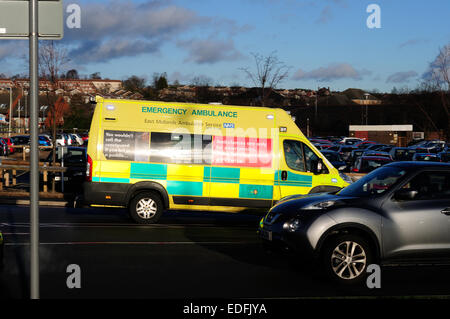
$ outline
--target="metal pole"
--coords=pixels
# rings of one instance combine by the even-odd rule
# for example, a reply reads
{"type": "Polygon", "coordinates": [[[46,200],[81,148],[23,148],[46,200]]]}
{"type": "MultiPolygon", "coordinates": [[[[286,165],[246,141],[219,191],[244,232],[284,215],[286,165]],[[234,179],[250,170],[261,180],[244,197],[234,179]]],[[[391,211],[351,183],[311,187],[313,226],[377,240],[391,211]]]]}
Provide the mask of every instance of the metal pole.
{"type": "Polygon", "coordinates": [[[30,258],[31,262],[30,277],[31,286],[30,287],[30,295],[31,299],[39,299],[39,208],[38,204],[39,198],[39,171],[38,128],[38,92],[39,88],[38,69],[38,0],[29,0],[29,45],[30,101],[30,116],[31,124],[30,131],[31,135],[30,142],[31,146],[30,159],[30,238],[31,242],[30,245],[31,249],[30,258]]]}
{"type": "Polygon", "coordinates": [[[21,99],[19,99],[18,104],[18,127],[19,125],[18,129],[19,135],[21,132],[21,123],[20,125],[21,120],[20,113],[21,103],[21,99]]]}
{"type": "Polygon", "coordinates": [[[11,128],[12,112],[12,86],[9,87],[10,92],[10,96],[9,113],[9,132],[8,137],[11,137],[11,128]]]}

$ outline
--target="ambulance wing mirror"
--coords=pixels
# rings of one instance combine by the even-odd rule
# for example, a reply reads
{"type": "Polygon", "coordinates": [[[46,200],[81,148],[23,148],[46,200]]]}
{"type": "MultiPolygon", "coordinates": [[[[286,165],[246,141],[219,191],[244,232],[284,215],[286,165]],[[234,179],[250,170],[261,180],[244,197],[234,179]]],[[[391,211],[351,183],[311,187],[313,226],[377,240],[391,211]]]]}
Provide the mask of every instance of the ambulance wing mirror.
{"type": "Polygon", "coordinates": [[[318,160],[313,162],[313,173],[316,175],[322,174],[323,172],[324,164],[322,159],[320,157],[318,160]]]}

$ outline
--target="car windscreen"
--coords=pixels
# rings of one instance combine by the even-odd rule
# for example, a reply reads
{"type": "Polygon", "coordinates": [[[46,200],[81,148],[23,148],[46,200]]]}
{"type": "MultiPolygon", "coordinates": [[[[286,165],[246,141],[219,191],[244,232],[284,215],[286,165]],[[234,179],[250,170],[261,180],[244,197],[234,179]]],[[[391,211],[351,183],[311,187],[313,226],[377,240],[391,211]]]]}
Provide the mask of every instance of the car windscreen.
{"type": "Polygon", "coordinates": [[[378,195],[383,193],[388,190],[402,178],[406,174],[406,170],[401,168],[395,167],[382,167],[372,172],[350,185],[341,190],[337,195],[348,196],[364,197],[378,195]]]}

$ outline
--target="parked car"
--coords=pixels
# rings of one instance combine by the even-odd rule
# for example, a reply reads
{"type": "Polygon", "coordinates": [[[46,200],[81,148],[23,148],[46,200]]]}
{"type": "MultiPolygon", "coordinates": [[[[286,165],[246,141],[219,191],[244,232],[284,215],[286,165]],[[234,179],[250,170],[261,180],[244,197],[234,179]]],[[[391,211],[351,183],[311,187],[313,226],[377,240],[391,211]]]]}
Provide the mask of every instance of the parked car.
{"type": "Polygon", "coordinates": [[[419,143],[409,148],[414,149],[415,149],[417,153],[437,153],[441,152],[444,148],[446,143],[443,141],[435,140],[431,140],[433,141],[424,141],[424,143],[419,143]]]}
{"type": "MultiPolygon", "coordinates": [[[[73,190],[81,191],[81,186],[85,179],[86,174],[87,160],[87,155],[86,148],[80,147],[69,146],[67,147],[58,147],[56,151],[56,162],[64,165],[64,167],[67,167],[67,171],[64,174],[64,178],[65,188],[73,190]]],[[[59,184],[61,181],[61,173],[49,174],[49,178],[55,178],[55,181],[59,184]]],[[[52,163],[53,157],[53,151],[51,151],[47,157],[46,162],[52,163]]]]}
{"type": "Polygon", "coordinates": [[[346,162],[342,159],[338,152],[333,151],[323,150],[321,152],[335,168],[341,171],[344,170],[347,166],[346,162]]]}
{"type": "Polygon", "coordinates": [[[375,151],[379,151],[383,148],[387,147],[387,145],[385,144],[380,144],[377,143],[370,145],[366,148],[367,152],[369,150],[375,151]]]}
{"type": "Polygon", "coordinates": [[[328,148],[328,150],[333,151],[337,151],[341,157],[347,164],[347,165],[351,165],[352,159],[351,154],[352,156],[352,151],[356,149],[356,148],[350,145],[338,145],[328,148]]]}
{"type": "Polygon", "coordinates": [[[38,138],[38,142],[39,146],[52,146],[51,140],[46,136],[44,135],[39,135],[38,138]]]}
{"type": "Polygon", "coordinates": [[[67,146],[69,146],[73,144],[73,141],[70,135],[71,134],[63,133],[61,134],[64,136],[66,143],[67,146]]]}
{"type": "Polygon", "coordinates": [[[450,152],[442,152],[438,154],[439,158],[441,162],[445,162],[449,163],[450,161],[450,152]]]}
{"type": "Polygon", "coordinates": [[[80,146],[84,144],[84,142],[82,138],[77,134],[70,134],[72,140],[72,144],[75,145],[76,145],[80,146]]]}
{"type": "Polygon", "coordinates": [[[6,140],[4,138],[0,138],[0,156],[8,156],[9,154],[9,147],[6,140]]]}
{"type": "Polygon", "coordinates": [[[363,139],[350,137],[345,137],[339,141],[340,144],[349,145],[353,145],[361,142],[364,141],[363,139]]]}
{"type": "Polygon", "coordinates": [[[3,265],[4,246],[4,241],[3,236],[1,230],[0,232],[0,270],[2,269],[3,265]]]}
{"type": "Polygon", "coordinates": [[[446,144],[446,145],[442,151],[438,155],[440,159],[441,162],[450,162],[450,144],[446,144]]]}
{"type": "Polygon", "coordinates": [[[363,156],[372,156],[385,157],[390,159],[393,160],[391,155],[387,152],[378,151],[370,150],[366,150],[363,154],[363,156]]]}
{"type": "Polygon", "coordinates": [[[305,261],[309,259],[317,261],[331,278],[341,283],[350,284],[361,282],[365,279],[367,266],[373,264],[393,263],[398,264],[414,261],[419,264],[444,260],[448,262],[450,258],[450,238],[449,234],[450,216],[450,164],[425,162],[394,162],[375,170],[349,186],[336,193],[325,193],[313,195],[296,195],[280,200],[260,222],[259,234],[265,245],[271,248],[283,248],[302,256],[305,261]]]}
{"type": "Polygon", "coordinates": [[[392,157],[394,161],[411,161],[413,155],[410,149],[405,147],[393,147],[389,152],[392,157]]]}
{"type": "Polygon", "coordinates": [[[65,146],[67,145],[66,140],[64,136],[65,135],[60,134],[57,134],[56,137],[56,146],[65,146]]]}
{"type": "Polygon", "coordinates": [[[325,144],[317,143],[313,143],[313,144],[317,149],[321,151],[321,150],[325,150],[328,149],[334,145],[332,144],[325,144]]]}
{"type": "Polygon", "coordinates": [[[12,138],[7,138],[5,137],[4,139],[7,143],[9,149],[9,153],[12,154],[15,152],[14,145],[11,139],[12,138]]]}
{"type": "Polygon", "coordinates": [[[387,157],[377,156],[367,156],[363,155],[357,159],[353,167],[352,168],[352,172],[361,173],[368,173],[384,165],[388,164],[392,162],[392,159],[387,157]]]}
{"type": "Polygon", "coordinates": [[[30,137],[28,136],[15,136],[11,137],[11,139],[12,142],[15,146],[20,145],[29,145],[30,141],[30,137]]]}
{"type": "Polygon", "coordinates": [[[353,144],[353,146],[359,149],[367,149],[367,148],[372,146],[375,145],[380,145],[375,142],[371,141],[363,141],[353,144]]]}
{"type": "Polygon", "coordinates": [[[431,153],[415,153],[413,157],[413,161],[428,161],[439,162],[441,161],[439,156],[437,155],[439,154],[431,153]]]}
{"type": "Polygon", "coordinates": [[[87,142],[89,138],[89,134],[87,133],[84,133],[80,134],[80,135],[84,142],[87,142]]]}

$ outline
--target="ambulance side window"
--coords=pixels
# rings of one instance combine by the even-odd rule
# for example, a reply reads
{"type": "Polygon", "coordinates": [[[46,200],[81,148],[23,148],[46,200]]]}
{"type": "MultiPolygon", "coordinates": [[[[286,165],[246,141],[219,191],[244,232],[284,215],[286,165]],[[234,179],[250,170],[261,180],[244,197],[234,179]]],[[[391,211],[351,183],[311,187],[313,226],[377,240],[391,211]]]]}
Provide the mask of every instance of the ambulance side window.
{"type": "Polygon", "coordinates": [[[305,170],[305,166],[302,148],[302,146],[300,142],[292,140],[286,140],[283,142],[284,150],[285,160],[288,167],[294,170],[304,172],[305,170]]]}
{"type": "Polygon", "coordinates": [[[211,160],[211,145],[212,137],[205,135],[184,134],[156,132],[151,132],[150,155],[150,162],[173,164],[210,164],[211,160]]]}
{"type": "Polygon", "coordinates": [[[318,162],[319,158],[307,145],[303,144],[304,148],[305,160],[306,164],[306,168],[308,172],[312,172],[313,170],[314,165],[318,162]]]}

